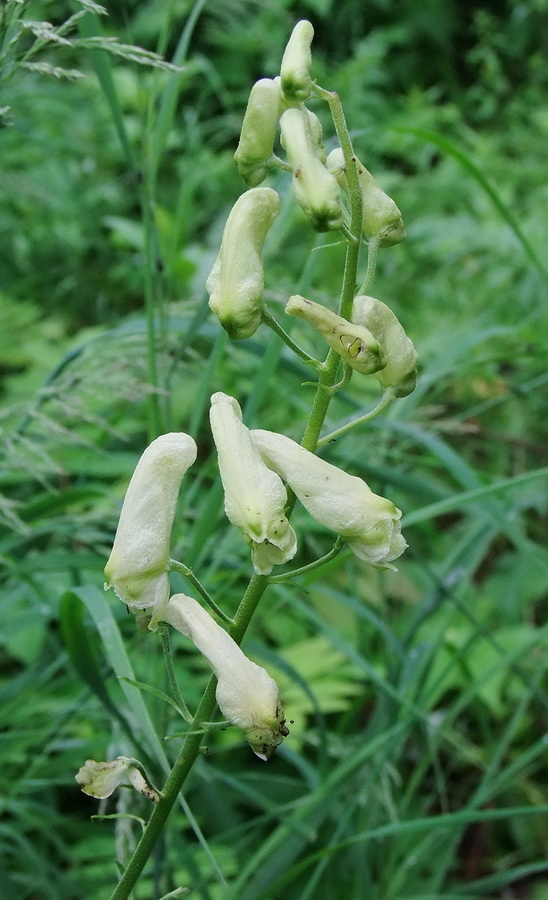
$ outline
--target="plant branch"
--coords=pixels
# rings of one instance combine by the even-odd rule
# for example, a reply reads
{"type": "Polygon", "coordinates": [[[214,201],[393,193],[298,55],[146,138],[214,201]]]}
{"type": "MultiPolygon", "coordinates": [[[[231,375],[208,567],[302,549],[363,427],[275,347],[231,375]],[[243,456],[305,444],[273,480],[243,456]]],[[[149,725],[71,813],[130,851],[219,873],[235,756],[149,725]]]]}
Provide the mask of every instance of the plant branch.
{"type": "Polygon", "coordinates": [[[316,366],[321,365],[320,362],[311,356],[292,340],[290,336],[280,324],[267,310],[263,308],[262,313],[262,321],[276,333],[293,352],[307,363],[316,366]]]}
{"type": "Polygon", "coordinates": [[[269,576],[269,582],[273,584],[289,581],[301,575],[306,574],[323,565],[338,555],[344,546],[344,541],[339,535],[332,549],[322,557],[312,563],[286,573],[275,576],[269,576]]]}
{"type": "Polygon", "coordinates": [[[386,388],[378,404],[371,410],[367,413],[355,419],[318,440],[317,445],[318,448],[323,446],[358,426],[372,420],[387,408],[393,401],[396,397],[394,388],[386,388]]]}
{"type": "Polygon", "coordinates": [[[199,580],[191,569],[180,562],[171,558],[169,562],[170,571],[175,571],[182,575],[191,583],[206,602],[221,619],[227,624],[232,625],[234,621],[218,606],[209,593],[199,580]]]}
{"type": "Polygon", "coordinates": [[[375,275],[378,252],[380,245],[380,235],[375,235],[369,239],[368,245],[367,267],[364,281],[358,292],[358,295],[366,295],[373,281],[375,275]]]}
{"type": "Polygon", "coordinates": [[[186,722],[193,723],[193,717],[188,708],[180,692],[174,669],[169,627],[166,623],[162,623],[159,628],[165,664],[169,683],[173,697],[186,722]]]}

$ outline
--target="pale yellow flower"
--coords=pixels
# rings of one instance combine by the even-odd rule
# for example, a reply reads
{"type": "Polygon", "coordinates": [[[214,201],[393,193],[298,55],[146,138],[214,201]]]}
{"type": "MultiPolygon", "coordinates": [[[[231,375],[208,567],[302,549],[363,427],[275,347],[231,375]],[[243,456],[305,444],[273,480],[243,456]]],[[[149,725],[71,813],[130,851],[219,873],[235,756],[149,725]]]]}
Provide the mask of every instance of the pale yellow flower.
{"type": "Polygon", "coordinates": [[[194,599],[181,594],[170,597],[163,619],[190,639],[208,661],[217,679],[216,698],[222,714],[234,725],[241,729],[255,754],[265,762],[289,732],[286,726],[277,684],[264,669],[250,660],[232,638],[194,599]]]}
{"type": "Polygon", "coordinates": [[[113,587],[118,597],[134,611],[161,607],[169,598],[169,582],[168,578],[171,534],[181,480],[196,458],[197,450],[194,440],[185,433],[170,433],[162,435],[152,442],[142,455],[133,474],[126,493],[111,554],[105,568],[105,589],[113,587]]]}
{"type": "Polygon", "coordinates": [[[289,484],[302,504],[316,521],[342,536],[356,556],[378,568],[395,569],[390,563],[402,554],[407,546],[400,529],[401,512],[391,501],[373,493],[364,481],[343,471],[318,457],[287,437],[273,432],[262,430],[251,430],[252,438],[266,464],[289,484]]]}
{"type": "Polygon", "coordinates": [[[273,566],[286,562],[295,555],[297,547],[296,536],[285,515],[284,508],[287,502],[287,493],[280,478],[265,465],[242,420],[241,408],[235,399],[222,393],[215,393],[211,399],[210,421],[218,456],[219,467],[225,495],[225,511],[229,520],[242,531],[251,548],[253,567],[258,574],[269,574],[273,566]]]}

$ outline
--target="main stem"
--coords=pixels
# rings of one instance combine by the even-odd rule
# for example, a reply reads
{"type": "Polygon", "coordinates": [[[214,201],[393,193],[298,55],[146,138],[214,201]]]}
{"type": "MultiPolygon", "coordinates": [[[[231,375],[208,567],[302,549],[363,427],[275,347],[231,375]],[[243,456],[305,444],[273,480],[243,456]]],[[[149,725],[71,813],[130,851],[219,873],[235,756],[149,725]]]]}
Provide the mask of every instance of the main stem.
{"type": "MultiPolygon", "coordinates": [[[[151,854],[180,791],[199,753],[202,738],[201,725],[211,720],[215,705],[216,678],[212,676],[206,687],[193,721],[193,731],[186,737],[146,827],[121,879],[112,894],[110,900],[126,900],[133,888],[151,854]]],[[[344,155],[347,172],[351,218],[350,229],[352,238],[348,239],[339,310],[341,315],[349,318],[356,289],[359,257],[362,215],[361,192],[356,173],[352,147],[341,104],[337,94],[316,87],[316,92],[329,103],[330,108],[344,155]]],[[[316,448],[332,394],[329,389],[335,384],[340,358],[335,352],[330,350],[320,372],[319,382],[302,441],[302,446],[313,452],[316,448]]],[[[269,582],[266,576],[254,575],[251,579],[229,629],[229,634],[240,645],[257,606],[269,582]]]]}
{"type": "MultiPolygon", "coordinates": [[[[207,685],[193,720],[193,730],[185,739],[177,758],[161,792],[159,801],[155,806],[146,827],[121,879],[112,894],[110,900],[126,900],[133,888],[149,858],[181,789],[199,753],[202,737],[201,726],[206,722],[211,720],[215,705],[216,678],[212,676],[207,685]]],[[[268,584],[268,578],[256,575],[251,579],[234,618],[234,623],[228,631],[237,643],[241,642],[258,603],[268,584]]]]}

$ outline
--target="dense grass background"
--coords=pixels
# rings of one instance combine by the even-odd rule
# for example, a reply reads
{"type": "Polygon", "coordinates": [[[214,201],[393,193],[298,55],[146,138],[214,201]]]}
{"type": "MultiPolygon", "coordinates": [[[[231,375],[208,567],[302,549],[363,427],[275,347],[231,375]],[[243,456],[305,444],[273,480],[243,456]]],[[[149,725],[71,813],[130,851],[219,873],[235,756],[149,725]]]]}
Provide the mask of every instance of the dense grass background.
{"type": "MultiPolygon", "coordinates": [[[[404,509],[404,531],[410,545],[397,574],[375,573],[344,552],[316,575],[268,589],[246,641],[246,649],[278,678],[293,732],[267,766],[254,759],[235,732],[212,732],[169,829],[134,896],[144,900],[187,885],[203,900],[313,900],[437,900],[455,898],[548,898],[547,694],[546,409],[547,79],[545,60],[548,8],[544,0],[498,3],[262,0],[107,2],[108,18],[90,12],[60,34],[20,23],[46,21],[57,28],[87,3],[9,1],[0,13],[1,83],[0,174],[1,574],[0,893],[5,900],[106,900],[141,827],[133,818],[91,820],[99,805],[80,793],[73,776],[86,757],[140,756],[157,782],[179,746],[182,727],[162,701],[119,679],[124,676],[167,690],[159,641],[137,632],[121,603],[102,591],[102,573],[129,474],[148,440],[164,430],[186,430],[198,440],[201,462],[183,490],[173,553],[193,568],[226,611],[233,612],[250,573],[247,550],[224,516],[207,421],[209,394],[220,389],[239,397],[248,423],[300,438],[310,400],[309,373],[264,327],[251,340],[231,345],[208,313],[204,286],[228,210],[243,188],[232,160],[248,92],[255,78],[275,75],[292,24],[304,16],[315,24],[314,74],[323,86],[340,91],[356,151],[403,211],[409,237],[396,248],[382,251],[373,293],[392,306],[416,344],[422,362],[417,390],[372,424],[334,443],[325,454],[404,509]],[[156,52],[183,70],[163,70],[127,46],[156,52]],[[97,50],[96,38],[115,37],[126,49],[97,50]]],[[[288,180],[271,178],[284,206],[266,245],[267,299],[274,312],[295,290],[327,303],[339,293],[342,252],[335,236],[314,236],[291,202],[288,180]]],[[[354,379],[330,408],[328,430],[375,403],[374,379],[354,379]]],[[[174,642],[181,689],[189,705],[196,704],[208,673],[183,639],[174,642]]],[[[330,549],[331,536],[296,509],[301,565],[330,549]]],[[[148,816],[138,796],[122,790],[100,812],[148,816]]]]}

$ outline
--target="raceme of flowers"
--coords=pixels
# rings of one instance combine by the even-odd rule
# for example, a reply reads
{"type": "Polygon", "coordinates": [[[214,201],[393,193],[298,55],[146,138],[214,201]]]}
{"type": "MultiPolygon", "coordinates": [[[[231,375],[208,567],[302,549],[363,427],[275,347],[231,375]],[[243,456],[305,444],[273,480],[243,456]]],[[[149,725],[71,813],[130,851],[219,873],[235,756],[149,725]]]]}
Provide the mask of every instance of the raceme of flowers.
{"type": "MultiPolygon", "coordinates": [[[[196,600],[179,594],[170,597],[169,582],[171,532],[182,478],[196,459],[196,444],[183,432],[160,436],[144,451],[127,489],[110,558],[105,569],[107,588],[112,586],[131,611],[147,621],[149,629],[155,630],[159,622],[167,622],[187,637],[207,659],[218,679],[217,696],[219,707],[228,720],[242,730],[257,756],[266,760],[287,732],[276,685],[267,672],[247,658],[230,636],[196,600]]],[[[348,474],[326,462],[283,435],[261,430],[251,431],[245,426],[237,400],[220,392],[211,396],[211,424],[224,491],[226,516],[239,529],[250,548],[252,565],[257,574],[269,575],[274,566],[289,562],[297,553],[297,537],[285,514],[288,484],[311,515],[324,526],[338,533],[359,558],[379,568],[389,568],[406,546],[399,527],[400,511],[389,501],[373,493],[362,479],[348,474]]]]}
{"type": "MultiPolygon", "coordinates": [[[[281,207],[278,192],[262,183],[272,170],[291,172],[293,197],[315,231],[340,230],[348,236],[350,201],[360,190],[362,213],[361,229],[374,257],[377,249],[393,246],[405,238],[400,210],[358,158],[338,146],[327,156],[320,120],[306,104],[311,96],[328,99],[327,93],[315,85],[310,73],[313,26],[306,19],[297,23],[284,52],[278,78],[262,78],[252,87],[234,160],[248,188],[236,201],[226,221],[219,252],[206,282],[210,307],[232,340],[252,338],[267,315],[263,299],[264,287],[263,248],[281,207]],[[275,154],[278,130],[282,157],[275,154]]],[[[135,616],[139,626],[153,630],[165,622],[190,640],[208,662],[217,680],[216,697],[222,715],[241,730],[257,757],[266,761],[288,733],[277,685],[268,673],[247,657],[229,633],[195,598],[170,592],[169,571],[178,565],[170,559],[171,536],[182,479],[197,458],[196,442],[186,433],[172,433],[159,436],[143,453],[127,489],[112,550],[105,569],[105,589],[111,587],[135,616]]],[[[401,511],[389,500],[374,493],[362,479],[341,470],[283,435],[261,429],[248,430],[237,400],[219,391],[211,397],[210,422],[224,494],[225,514],[248,545],[254,573],[268,577],[275,566],[288,564],[297,554],[297,536],[288,519],[288,486],[310,515],[322,526],[336,533],[359,559],[379,569],[390,569],[407,546],[400,529],[401,511]]],[[[349,319],[323,305],[299,295],[290,296],[284,311],[316,330],[345,367],[345,378],[375,376],[387,401],[408,395],[415,387],[417,355],[400,322],[386,303],[365,294],[365,288],[354,298],[349,319]]],[[[109,796],[118,785],[128,782],[155,802],[159,796],[147,783],[136,760],[120,756],[112,762],[87,761],[76,777],[83,790],[100,799],[109,796]]]]}

